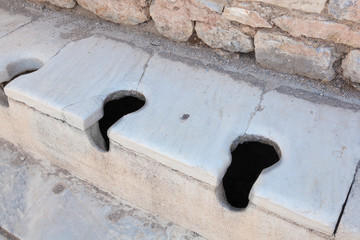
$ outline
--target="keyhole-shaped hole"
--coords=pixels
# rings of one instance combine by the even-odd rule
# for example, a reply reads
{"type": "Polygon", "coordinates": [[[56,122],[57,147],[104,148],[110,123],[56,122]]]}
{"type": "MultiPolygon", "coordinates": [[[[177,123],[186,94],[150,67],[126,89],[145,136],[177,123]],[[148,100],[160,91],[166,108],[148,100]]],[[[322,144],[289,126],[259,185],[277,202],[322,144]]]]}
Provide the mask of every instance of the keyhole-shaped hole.
{"type": "Polygon", "coordinates": [[[249,141],[238,145],[232,152],[232,161],[223,178],[223,185],[227,201],[232,207],[239,208],[246,208],[249,202],[248,197],[253,185],[261,173],[263,169],[267,168],[278,162],[280,158],[274,147],[264,143],[253,141],[249,141]]]}
{"type": "Polygon", "coordinates": [[[104,107],[104,113],[103,117],[99,121],[99,126],[101,134],[105,142],[105,150],[108,151],[109,149],[109,138],[107,134],[108,129],[115,123],[124,116],[128,114],[136,111],[143,107],[145,103],[145,101],[136,97],[132,96],[127,96],[107,102],[104,107]]]}
{"type": "Polygon", "coordinates": [[[2,106],[9,107],[9,104],[8,99],[5,93],[5,89],[4,91],[5,86],[15,79],[23,75],[29,74],[36,71],[37,70],[27,70],[29,71],[25,71],[18,74],[13,77],[8,81],[0,83],[0,105],[2,106]]]}
{"type": "Polygon", "coordinates": [[[12,63],[8,64],[6,67],[6,74],[2,75],[1,73],[0,78],[0,106],[10,107],[9,106],[9,102],[4,90],[5,86],[15,79],[23,75],[29,74],[36,71],[42,67],[43,66],[43,62],[38,59],[34,58],[31,58],[27,59],[21,59],[12,63]]]}

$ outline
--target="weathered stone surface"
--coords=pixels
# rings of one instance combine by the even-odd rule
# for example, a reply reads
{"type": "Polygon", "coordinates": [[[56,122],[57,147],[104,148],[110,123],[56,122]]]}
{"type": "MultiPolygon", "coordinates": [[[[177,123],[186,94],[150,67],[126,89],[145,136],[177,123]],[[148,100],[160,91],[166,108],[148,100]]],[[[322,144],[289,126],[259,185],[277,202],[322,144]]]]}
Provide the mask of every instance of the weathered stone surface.
{"type": "Polygon", "coordinates": [[[28,0],[28,1],[37,3],[41,3],[46,2],[50,3],[59,7],[66,8],[71,8],[75,7],[76,3],[76,1],[74,0],[28,0]]]}
{"type": "Polygon", "coordinates": [[[176,1],[172,3],[166,0],[154,0],[150,8],[150,13],[153,20],[157,29],[161,34],[170,39],[176,41],[187,41],[192,34],[193,33],[194,25],[190,19],[189,14],[186,10],[186,6],[185,1],[176,1]]]}
{"type": "Polygon", "coordinates": [[[360,50],[352,50],[347,56],[342,65],[344,77],[345,77],[352,81],[353,82],[360,84],[360,50]]]}
{"type": "Polygon", "coordinates": [[[225,0],[194,0],[197,2],[201,5],[205,6],[212,11],[214,11],[220,14],[222,13],[225,4],[225,0]]]}
{"type": "Polygon", "coordinates": [[[360,31],[352,30],[349,26],[331,21],[327,21],[311,20],[286,16],[281,16],[283,17],[276,18],[272,20],[275,24],[283,30],[288,32],[292,35],[296,37],[304,36],[322,39],[348,45],[354,47],[360,47],[360,31]]]}
{"type": "Polygon", "coordinates": [[[31,18],[23,15],[17,14],[11,14],[4,10],[3,11],[0,7],[0,38],[1,38],[5,36],[23,26],[27,24],[31,21],[31,18]]]}
{"type": "Polygon", "coordinates": [[[221,48],[227,50],[231,52],[250,52],[254,50],[254,46],[253,41],[251,37],[245,34],[235,27],[230,26],[228,29],[226,29],[199,22],[200,23],[196,23],[195,29],[199,38],[205,42],[208,45],[213,48],[221,48]]]}
{"type": "Polygon", "coordinates": [[[360,0],[330,0],[328,10],[329,12],[334,18],[342,20],[348,20],[356,22],[360,22],[360,0]]]}
{"type": "Polygon", "coordinates": [[[302,42],[294,40],[290,38],[276,34],[267,33],[263,31],[259,31],[255,36],[255,47],[256,59],[262,66],[286,73],[303,75],[312,78],[324,80],[324,79],[329,80],[333,77],[335,73],[332,67],[333,64],[336,59],[336,54],[333,47],[320,47],[316,48],[312,46],[306,45],[302,42]]]}
{"type": "Polygon", "coordinates": [[[225,8],[225,9],[222,15],[227,19],[230,21],[233,21],[253,27],[271,28],[272,26],[263,18],[256,12],[254,11],[250,11],[246,9],[234,7],[228,7],[230,8],[225,8]]]}
{"type": "Polygon", "coordinates": [[[275,5],[286,8],[291,9],[299,10],[307,12],[313,12],[320,13],[324,8],[326,1],[327,0],[248,0],[246,1],[252,2],[256,1],[257,2],[261,2],[275,5]]]}
{"type": "Polygon", "coordinates": [[[148,0],[120,0],[122,1],[114,0],[78,0],[77,2],[84,8],[105,19],[113,22],[118,23],[129,25],[136,25],[148,21],[150,17],[149,12],[148,0]]]}
{"type": "Polygon", "coordinates": [[[208,23],[212,25],[225,25],[221,22],[228,21],[217,14],[216,8],[212,7],[213,8],[206,7],[209,5],[209,1],[201,0],[183,0],[179,1],[173,0],[170,1],[166,0],[154,0],[150,8],[150,14],[153,20],[158,31],[163,35],[173,40],[178,41],[187,41],[193,32],[194,26],[193,22],[198,21],[208,23]],[[207,6],[202,4],[207,1],[207,6]]]}

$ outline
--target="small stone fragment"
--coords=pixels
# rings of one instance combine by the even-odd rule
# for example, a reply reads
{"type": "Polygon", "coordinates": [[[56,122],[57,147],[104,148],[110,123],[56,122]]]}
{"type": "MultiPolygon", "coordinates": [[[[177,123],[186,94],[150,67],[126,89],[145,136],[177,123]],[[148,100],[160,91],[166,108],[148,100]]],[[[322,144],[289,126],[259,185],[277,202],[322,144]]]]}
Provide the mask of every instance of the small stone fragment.
{"type": "Polygon", "coordinates": [[[335,18],[341,20],[347,20],[360,23],[360,0],[330,0],[328,10],[330,15],[331,15],[335,18]]]}
{"type": "Polygon", "coordinates": [[[343,62],[342,65],[344,77],[355,83],[360,84],[360,50],[351,50],[343,62]]]}
{"type": "Polygon", "coordinates": [[[276,18],[272,20],[275,24],[283,30],[289,32],[292,36],[297,37],[303,36],[317,38],[334,42],[348,45],[354,47],[360,47],[360,31],[353,30],[348,26],[343,24],[330,21],[311,20],[293,17],[287,16],[281,16],[283,17],[276,18]]]}
{"type": "Polygon", "coordinates": [[[222,15],[227,19],[230,21],[234,21],[242,24],[252,26],[250,27],[272,28],[271,24],[270,24],[256,12],[254,11],[250,11],[246,9],[234,7],[228,7],[230,8],[225,8],[225,9],[222,15]]]}
{"type": "Polygon", "coordinates": [[[113,22],[118,23],[129,25],[136,25],[148,21],[150,18],[148,0],[120,0],[122,1],[114,0],[77,0],[78,4],[84,8],[105,19],[113,22]]]}
{"type": "Polygon", "coordinates": [[[213,48],[221,48],[227,50],[231,52],[241,52],[245,53],[250,52],[254,50],[254,46],[253,41],[251,37],[241,32],[240,30],[233,26],[231,26],[227,29],[216,26],[212,26],[208,24],[204,23],[197,22],[195,28],[198,37],[202,40],[208,45],[213,48]]]}
{"type": "Polygon", "coordinates": [[[47,2],[59,7],[66,8],[71,8],[75,7],[76,3],[75,0],[29,0],[27,1],[38,3],[42,3],[47,2]]]}
{"type": "Polygon", "coordinates": [[[205,6],[212,11],[216,12],[220,14],[222,13],[225,4],[225,0],[194,0],[197,2],[201,5],[205,6]]]}
{"type": "Polygon", "coordinates": [[[332,67],[337,58],[337,54],[332,47],[314,47],[303,43],[303,42],[294,40],[288,37],[269,33],[260,30],[255,36],[255,53],[256,59],[262,66],[286,73],[303,75],[311,78],[323,80],[330,80],[334,77],[335,73],[332,67]]]}

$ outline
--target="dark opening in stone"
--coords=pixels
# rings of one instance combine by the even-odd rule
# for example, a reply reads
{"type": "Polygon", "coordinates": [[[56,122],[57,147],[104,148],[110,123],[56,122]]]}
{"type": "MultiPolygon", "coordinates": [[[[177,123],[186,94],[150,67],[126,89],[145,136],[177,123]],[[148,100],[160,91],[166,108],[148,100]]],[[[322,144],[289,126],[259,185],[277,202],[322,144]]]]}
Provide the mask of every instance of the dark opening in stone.
{"type": "Polygon", "coordinates": [[[99,126],[101,134],[104,139],[105,143],[105,150],[108,151],[109,149],[109,138],[107,134],[108,129],[115,123],[124,116],[128,114],[136,111],[143,107],[145,103],[145,101],[133,96],[126,96],[124,97],[107,102],[104,107],[104,116],[99,121],[99,126]]]}
{"type": "Polygon", "coordinates": [[[239,208],[246,208],[249,202],[248,198],[251,188],[259,176],[263,169],[267,168],[278,162],[280,158],[274,147],[264,143],[253,141],[249,141],[238,145],[232,152],[232,161],[223,178],[223,185],[227,201],[232,207],[239,208]]]}

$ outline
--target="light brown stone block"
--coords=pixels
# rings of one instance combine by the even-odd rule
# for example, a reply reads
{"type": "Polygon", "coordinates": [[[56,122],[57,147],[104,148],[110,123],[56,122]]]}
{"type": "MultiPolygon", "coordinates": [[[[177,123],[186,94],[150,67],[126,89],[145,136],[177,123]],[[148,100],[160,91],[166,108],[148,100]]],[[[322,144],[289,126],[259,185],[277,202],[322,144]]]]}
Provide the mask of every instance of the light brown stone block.
{"type": "Polygon", "coordinates": [[[256,12],[254,11],[250,11],[246,9],[233,7],[228,7],[230,8],[225,8],[225,9],[222,15],[227,19],[230,21],[234,21],[242,24],[251,26],[252,27],[268,28],[272,28],[271,24],[270,24],[256,12]]]}
{"type": "Polygon", "coordinates": [[[286,73],[303,75],[311,78],[325,80],[330,80],[334,77],[335,73],[332,67],[337,55],[332,47],[318,47],[316,48],[312,46],[304,44],[303,42],[294,40],[288,37],[269,33],[260,30],[255,36],[255,47],[256,59],[262,66],[286,73]]]}
{"type": "Polygon", "coordinates": [[[293,17],[287,16],[281,16],[283,17],[276,18],[272,20],[275,24],[283,30],[289,32],[292,36],[297,37],[303,36],[308,37],[317,38],[343,44],[354,47],[360,47],[360,31],[353,30],[348,26],[343,24],[330,21],[311,20],[293,17]]]}
{"type": "Polygon", "coordinates": [[[353,82],[360,84],[360,50],[352,50],[347,56],[343,62],[342,64],[343,72],[344,76],[353,82]]]}
{"type": "Polygon", "coordinates": [[[213,48],[221,48],[227,50],[231,52],[250,52],[254,50],[254,46],[252,38],[241,31],[238,28],[231,26],[227,29],[220,28],[220,27],[213,26],[203,23],[197,23],[195,29],[199,38],[203,40],[206,44],[213,48]]]}
{"type": "Polygon", "coordinates": [[[129,25],[136,25],[148,21],[150,17],[149,12],[149,8],[147,0],[120,0],[122,1],[114,0],[78,0],[79,5],[80,5],[84,8],[105,19],[113,22],[118,23],[129,25]]]}
{"type": "Polygon", "coordinates": [[[203,3],[206,1],[192,0],[154,0],[150,8],[150,13],[153,20],[158,31],[163,35],[173,40],[178,41],[187,41],[192,34],[194,29],[194,22],[203,22],[214,26],[218,26],[227,25],[227,20],[221,17],[222,16],[203,3]]]}

